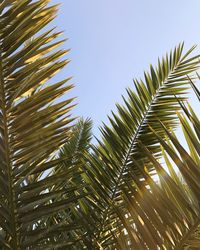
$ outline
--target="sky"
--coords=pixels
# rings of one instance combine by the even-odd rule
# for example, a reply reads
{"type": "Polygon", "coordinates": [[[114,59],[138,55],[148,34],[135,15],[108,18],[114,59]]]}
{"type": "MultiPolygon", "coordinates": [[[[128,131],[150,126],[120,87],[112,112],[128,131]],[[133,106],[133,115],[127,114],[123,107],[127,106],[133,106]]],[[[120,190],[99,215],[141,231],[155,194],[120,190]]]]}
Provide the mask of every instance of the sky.
{"type": "MultiPolygon", "coordinates": [[[[64,30],[64,37],[69,38],[63,47],[66,49],[70,48],[71,52],[68,55],[71,61],[69,65],[59,74],[59,78],[72,77],[71,83],[76,85],[70,95],[77,96],[78,105],[73,111],[73,116],[91,117],[94,124],[93,133],[98,136],[98,128],[102,123],[102,121],[107,122],[107,117],[115,107],[115,103],[123,103],[120,95],[125,94],[125,88],[133,86],[132,79],[143,77],[143,71],[148,69],[150,63],[155,65],[158,57],[160,57],[180,42],[184,41],[186,50],[195,44],[200,45],[200,0],[167,0],[163,1],[157,0],[58,0],[52,0],[53,3],[61,3],[58,16],[54,22],[57,26],[59,30],[64,30]]],[[[194,105],[198,104],[192,98],[194,105]]]]}

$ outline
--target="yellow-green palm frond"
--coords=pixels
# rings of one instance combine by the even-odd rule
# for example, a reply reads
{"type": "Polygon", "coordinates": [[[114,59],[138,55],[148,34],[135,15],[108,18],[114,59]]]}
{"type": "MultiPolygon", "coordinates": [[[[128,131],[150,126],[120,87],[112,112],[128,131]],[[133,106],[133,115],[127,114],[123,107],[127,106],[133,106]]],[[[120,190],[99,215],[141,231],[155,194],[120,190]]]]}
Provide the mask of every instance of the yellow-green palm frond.
{"type": "MultiPolygon", "coordinates": [[[[41,235],[41,229],[37,225],[51,214],[61,210],[71,202],[70,198],[66,196],[62,201],[54,202],[52,197],[56,196],[50,188],[65,178],[63,177],[50,178],[47,173],[43,173],[46,166],[53,166],[52,156],[71,136],[71,124],[70,111],[73,106],[71,103],[73,99],[69,99],[61,102],[59,98],[74,86],[68,84],[69,79],[56,83],[48,81],[70,61],[62,58],[67,51],[58,48],[65,41],[56,39],[61,33],[47,26],[54,19],[58,6],[48,6],[49,0],[30,0],[10,1],[6,0],[0,2],[0,129],[0,177],[1,181],[0,218],[1,233],[0,238],[0,244],[3,249],[37,249],[43,244],[53,244],[56,231],[50,228],[41,235]],[[51,236],[48,231],[51,230],[51,236]]],[[[57,225],[58,230],[62,229],[63,225],[57,225]]],[[[69,192],[64,189],[64,193],[69,192]]]]}

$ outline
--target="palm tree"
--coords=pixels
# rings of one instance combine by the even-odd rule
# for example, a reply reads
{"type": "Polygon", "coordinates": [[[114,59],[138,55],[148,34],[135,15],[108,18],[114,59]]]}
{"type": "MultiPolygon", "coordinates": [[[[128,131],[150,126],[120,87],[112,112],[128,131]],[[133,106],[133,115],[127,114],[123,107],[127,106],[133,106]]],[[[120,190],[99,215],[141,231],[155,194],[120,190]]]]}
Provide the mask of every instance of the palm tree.
{"type": "Polygon", "coordinates": [[[49,24],[55,17],[57,6],[48,6],[49,0],[3,0],[0,4],[0,85],[0,184],[0,243],[1,249],[37,249],[110,249],[165,250],[200,249],[200,243],[200,141],[200,121],[192,108],[187,102],[187,91],[192,88],[200,100],[199,90],[194,83],[196,77],[194,73],[199,67],[199,55],[191,55],[195,47],[184,53],[182,43],[159,61],[157,67],[150,66],[150,71],[144,73],[144,80],[134,80],[135,91],[128,89],[123,105],[117,105],[117,113],[112,113],[109,126],[104,124],[101,130],[102,137],[94,146],[91,142],[91,119],[79,120],[75,125],[69,113],[73,106],[72,99],[61,101],[60,97],[72,88],[68,79],[55,83],[49,80],[69,62],[62,57],[67,51],[58,48],[64,41],[57,38],[61,33],[49,28],[49,24]],[[189,150],[185,150],[174,133],[175,129],[181,125],[189,150]]]}

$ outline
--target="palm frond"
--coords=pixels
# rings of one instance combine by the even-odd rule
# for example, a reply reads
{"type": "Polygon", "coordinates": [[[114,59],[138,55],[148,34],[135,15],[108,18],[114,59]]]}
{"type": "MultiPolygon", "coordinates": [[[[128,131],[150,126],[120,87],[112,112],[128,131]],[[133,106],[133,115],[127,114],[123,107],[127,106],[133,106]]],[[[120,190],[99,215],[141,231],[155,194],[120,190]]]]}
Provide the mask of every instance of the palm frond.
{"type": "Polygon", "coordinates": [[[92,123],[90,119],[85,119],[87,120],[80,119],[73,127],[71,131],[71,138],[60,150],[58,158],[56,161],[56,166],[52,170],[50,174],[53,178],[58,175],[64,175],[65,177],[62,183],[60,182],[52,187],[51,193],[55,193],[55,196],[51,198],[54,200],[61,201],[66,194],[64,194],[63,190],[68,190],[69,194],[72,198],[82,194],[84,191],[85,195],[76,200],[72,203],[70,207],[66,207],[66,209],[56,214],[52,214],[51,218],[48,219],[48,221],[44,221],[40,223],[39,227],[42,227],[42,223],[48,223],[49,228],[53,228],[57,231],[57,224],[61,224],[66,229],[62,233],[64,239],[62,245],[60,242],[60,236],[58,235],[56,240],[60,246],[66,246],[70,249],[75,249],[84,249],[85,246],[89,247],[91,242],[87,239],[87,235],[84,230],[87,224],[87,220],[94,209],[90,201],[92,193],[93,193],[87,181],[87,176],[84,171],[83,164],[84,155],[89,153],[91,136],[91,131],[92,123]]]}
{"type": "MultiPolygon", "coordinates": [[[[71,124],[70,111],[73,106],[71,103],[73,99],[60,102],[59,98],[74,86],[68,84],[70,78],[54,84],[48,81],[70,61],[63,59],[63,55],[67,52],[58,48],[65,41],[56,39],[62,32],[57,32],[47,26],[55,17],[57,10],[57,6],[48,6],[49,0],[34,0],[11,1],[5,0],[0,3],[0,126],[0,177],[1,181],[0,222],[1,235],[0,240],[0,246],[4,249],[38,249],[46,244],[54,244],[54,236],[64,229],[62,224],[56,226],[57,231],[50,227],[41,237],[41,231],[47,229],[43,223],[44,229],[37,227],[41,220],[48,219],[49,215],[65,208],[74,200],[78,199],[78,195],[72,198],[67,196],[61,201],[57,202],[52,199],[56,194],[51,187],[63,181],[64,175],[52,177],[43,172],[49,165],[53,167],[55,162],[50,160],[56,151],[71,138],[71,124]]],[[[62,191],[67,194],[67,189],[62,191]]]]}
{"type": "Polygon", "coordinates": [[[132,181],[124,177],[116,196],[113,202],[110,201],[110,208],[107,212],[107,216],[101,234],[97,240],[102,249],[159,249],[168,250],[199,249],[200,243],[199,233],[200,221],[200,150],[200,143],[196,128],[199,124],[199,120],[191,107],[187,107],[181,102],[184,112],[177,113],[190,151],[190,155],[184,148],[173,133],[159,120],[160,124],[165,132],[165,137],[161,137],[154,129],[150,127],[152,132],[160,143],[165,162],[154,155],[153,151],[149,149],[139,140],[137,142],[140,149],[148,159],[156,174],[152,175],[152,169],[149,169],[138,161],[134,159],[134,155],[131,156],[131,161],[141,174],[139,179],[131,170],[127,170],[126,175],[131,175],[132,181]],[[156,175],[159,179],[157,181],[156,175]]]}
{"type": "Polygon", "coordinates": [[[74,159],[80,155],[83,155],[85,152],[89,150],[90,146],[90,142],[92,138],[92,134],[91,132],[92,126],[92,122],[89,118],[85,120],[82,118],[73,126],[72,131],[72,135],[70,139],[60,150],[59,157],[62,158],[62,157],[75,158],[71,161],[76,161],[76,159],[74,159]]]}
{"type": "MultiPolygon", "coordinates": [[[[127,206],[131,208],[131,201],[127,200],[130,197],[123,197],[132,193],[136,196],[139,195],[136,189],[136,184],[141,186],[145,185],[151,176],[156,174],[155,166],[141,148],[138,142],[140,141],[149,152],[155,157],[156,161],[163,155],[160,147],[158,138],[156,138],[155,133],[161,138],[165,137],[166,132],[163,128],[162,123],[168,129],[174,130],[179,123],[177,114],[181,109],[180,101],[186,100],[186,93],[189,87],[190,81],[195,76],[191,75],[199,66],[198,56],[188,57],[194,48],[183,54],[183,44],[181,44],[162,60],[158,60],[158,67],[154,69],[151,65],[150,68],[150,73],[145,72],[144,76],[145,80],[134,80],[135,87],[137,91],[137,94],[130,89],[127,90],[128,95],[128,99],[124,97],[125,106],[117,105],[118,114],[113,114],[113,118],[109,117],[111,126],[104,125],[101,129],[102,135],[102,139],[97,146],[93,146],[93,153],[87,157],[88,162],[87,167],[88,175],[100,201],[98,215],[100,222],[97,229],[94,233],[95,241],[104,248],[117,246],[116,239],[120,235],[123,228],[127,230],[133,245],[136,249],[146,249],[147,246],[144,239],[138,238],[137,233],[133,233],[133,228],[126,219],[126,213],[131,214],[127,210],[127,206]],[[144,168],[149,173],[149,177],[144,177],[144,168]],[[179,95],[179,101],[175,97],[179,95]],[[127,213],[121,212],[125,210],[127,213]]],[[[151,234],[149,238],[150,249],[157,249],[151,234]]],[[[130,218],[133,221],[138,218],[137,212],[139,208],[136,207],[130,218]]],[[[159,246],[164,249],[161,243],[159,246]]]]}

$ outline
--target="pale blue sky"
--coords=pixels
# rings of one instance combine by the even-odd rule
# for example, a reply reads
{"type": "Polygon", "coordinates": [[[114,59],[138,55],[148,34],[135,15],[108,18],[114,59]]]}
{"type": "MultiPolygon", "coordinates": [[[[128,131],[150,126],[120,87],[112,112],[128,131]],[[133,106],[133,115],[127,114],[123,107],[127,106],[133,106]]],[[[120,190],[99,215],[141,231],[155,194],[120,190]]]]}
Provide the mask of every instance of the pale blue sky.
{"type": "Polygon", "coordinates": [[[73,111],[73,114],[86,117],[91,117],[94,123],[94,134],[98,134],[97,126],[101,125],[101,121],[107,121],[106,117],[115,107],[115,102],[121,102],[121,94],[125,94],[125,87],[131,86],[133,77],[141,77],[143,73],[148,67],[150,63],[155,64],[158,56],[161,56],[180,42],[185,41],[186,49],[195,44],[200,45],[200,0],[137,0],[53,0],[53,3],[62,3],[56,22],[58,29],[65,30],[64,36],[69,38],[68,42],[63,47],[72,49],[68,56],[72,61],[58,77],[61,78],[68,76],[74,76],[72,82],[76,84],[75,88],[72,92],[72,96],[77,96],[79,104],[73,111]]]}

